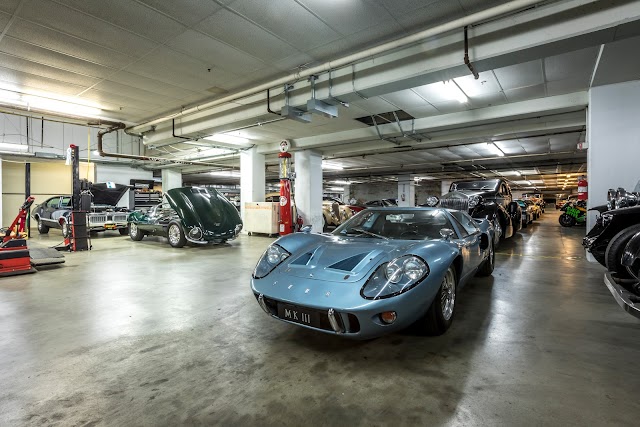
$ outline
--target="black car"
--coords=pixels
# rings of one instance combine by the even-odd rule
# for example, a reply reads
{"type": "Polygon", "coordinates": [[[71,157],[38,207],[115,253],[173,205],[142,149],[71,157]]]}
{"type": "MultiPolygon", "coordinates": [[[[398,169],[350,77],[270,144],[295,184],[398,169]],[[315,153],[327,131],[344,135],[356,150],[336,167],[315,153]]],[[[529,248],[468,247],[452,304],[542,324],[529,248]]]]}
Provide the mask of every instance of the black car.
{"type": "Polygon", "coordinates": [[[375,200],[366,202],[365,205],[367,207],[392,207],[397,206],[397,202],[396,199],[382,199],[380,200],[375,200]]]}
{"type": "Polygon", "coordinates": [[[510,187],[504,179],[497,179],[457,182],[452,183],[448,193],[439,198],[439,205],[446,208],[466,211],[474,218],[489,220],[493,225],[499,238],[509,238],[522,228],[522,209],[513,199],[510,187]]]}

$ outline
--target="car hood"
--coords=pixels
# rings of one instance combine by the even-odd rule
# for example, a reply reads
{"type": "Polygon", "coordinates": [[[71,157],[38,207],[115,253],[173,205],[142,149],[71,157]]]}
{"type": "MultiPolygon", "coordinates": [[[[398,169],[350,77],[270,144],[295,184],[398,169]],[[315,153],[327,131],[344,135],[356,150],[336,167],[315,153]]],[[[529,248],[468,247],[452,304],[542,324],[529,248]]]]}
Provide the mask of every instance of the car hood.
{"type": "Polygon", "coordinates": [[[476,190],[457,190],[444,194],[441,198],[440,196],[440,200],[444,199],[457,198],[468,198],[475,195],[482,195],[487,192],[486,191],[476,190]]]}
{"type": "Polygon", "coordinates": [[[329,235],[311,234],[303,235],[299,233],[288,239],[282,238],[277,243],[292,254],[279,269],[282,273],[295,277],[333,282],[357,282],[370,275],[374,269],[383,263],[404,255],[414,254],[423,257],[428,261],[428,254],[441,247],[449,252],[451,243],[437,240],[387,240],[364,237],[342,237],[329,235]]]}
{"type": "Polygon", "coordinates": [[[242,221],[236,208],[225,198],[213,188],[186,187],[167,190],[165,196],[170,205],[176,212],[183,222],[185,227],[200,227],[204,232],[218,233],[235,230],[237,225],[242,225],[242,221]]]}
{"type": "Polygon", "coordinates": [[[99,205],[116,206],[119,201],[129,188],[128,186],[119,184],[113,184],[116,186],[113,188],[108,188],[107,183],[97,183],[91,185],[91,192],[93,196],[92,204],[99,205]]]}

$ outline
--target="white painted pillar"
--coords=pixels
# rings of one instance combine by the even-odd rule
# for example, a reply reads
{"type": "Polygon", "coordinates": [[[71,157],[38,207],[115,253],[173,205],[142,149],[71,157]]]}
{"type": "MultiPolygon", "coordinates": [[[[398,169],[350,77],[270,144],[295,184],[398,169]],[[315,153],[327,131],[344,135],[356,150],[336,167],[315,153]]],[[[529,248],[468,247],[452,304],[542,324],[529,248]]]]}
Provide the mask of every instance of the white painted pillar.
{"type": "Polygon", "coordinates": [[[265,155],[257,153],[256,147],[241,152],[240,157],[240,173],[241,171],[240,186],[241,216],[244,221],[244,209],[245,203],[256,202],[264,202],[265,192],[265,155]]]}
{"type": "Polygon", "coordinates": [[[162,169],[162,190],[165,194],[168,190],[182,187],[182,175],[180,171],[173,170],[167,169],[162,169]]]}
{"type": "Polygon", "coordinates": [[[443,195],[449,192],[449,190],[450,186],[453,181],[451,180],[444,180],[442,181],[441,182],[441,195],[443,195]]]}
{"type": "Polygon", "coordinates": [[[344,185],[343,190],[343,202],[346,204],[350,204],[351,194],[351,186],[349,185],[344,185]]]}
{"type": "MultiPolygon", "coordinates": [[[[606,204],[607,189],[622,187],[631,192],[640,178],[638,163],[640,156],[640,129],[637,124],[640,117],[640,81],[632,81],[618,84],[595,87],[590,90],[587,123],[587,130],[588,154],[587,159],[588,179],[588,207],[606,204]]],[[[596,216],[595,212],[590,212],[587,221],[586,233],[594,226],[596,216]]]]}
{"type": "Polygon", "coordinates": [[[415,181],[413,175],[398,175],[398,196],[397,200],[398,206],[403,207],[415,207],[415,181]]]}
{"type": "Polygon", "coordinates": [[[304,225],[312,225],[312,230],[316,232],[322,232],[323,225],[322,204],[322,154],[311,150],[303,150],[294,153],[295,167],[296,176],[295,183],[295,199],[298,212],[302,217],[304,225]]]}

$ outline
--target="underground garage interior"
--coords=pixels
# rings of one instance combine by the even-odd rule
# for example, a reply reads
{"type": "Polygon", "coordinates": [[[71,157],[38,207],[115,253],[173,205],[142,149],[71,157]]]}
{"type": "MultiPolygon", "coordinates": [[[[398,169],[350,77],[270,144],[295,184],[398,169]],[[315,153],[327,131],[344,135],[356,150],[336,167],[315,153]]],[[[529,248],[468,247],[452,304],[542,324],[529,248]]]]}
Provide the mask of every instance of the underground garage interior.
{"type": "Polygon", "coordinates": [[[0,425],[112,426],[139,425],[636,425],[639,416],[640,288],[640,0],[3,0],[0,4],[0,224],[0,425]]]}

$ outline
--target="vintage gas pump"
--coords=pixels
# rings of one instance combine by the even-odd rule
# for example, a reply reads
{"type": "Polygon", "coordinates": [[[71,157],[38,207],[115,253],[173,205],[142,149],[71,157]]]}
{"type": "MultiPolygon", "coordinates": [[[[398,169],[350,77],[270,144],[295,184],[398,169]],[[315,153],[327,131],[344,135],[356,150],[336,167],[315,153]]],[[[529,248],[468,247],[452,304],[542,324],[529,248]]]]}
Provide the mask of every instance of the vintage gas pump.
{"type": "Polygon", "coordinates": [[[291,167],[291,155],[288,151],[290,146],[288,140],[283,140],[280,144],[280,151],[279,155],[280,163],[280,171],[279,175],[280,181],[280,209],[279,232],[281,236],[289,234],[295,231],[295,227],[293,207],[291,185],[292,176],[291,167]]]}

